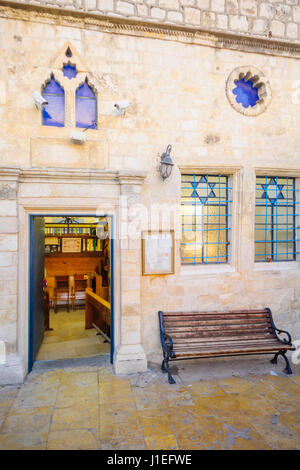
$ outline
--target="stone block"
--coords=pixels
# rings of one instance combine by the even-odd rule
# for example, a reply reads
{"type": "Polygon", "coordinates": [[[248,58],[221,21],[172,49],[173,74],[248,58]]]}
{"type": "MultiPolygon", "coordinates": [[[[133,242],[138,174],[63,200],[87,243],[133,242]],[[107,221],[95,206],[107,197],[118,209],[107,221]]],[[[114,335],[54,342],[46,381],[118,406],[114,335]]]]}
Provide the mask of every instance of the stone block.
{"type": "Polygon", "coordinates": [[[226,0],[226,12],[230,14],[238,14],[239,10],[239,5],[238,0],[226,0]]]}
{"type": "Polygon", "coordinates": [[[136,6],[137,10],[138,16],[143,17],[148,17],[148,9],[146,5],[137,4],[136,6]]]}
{"type": "Polygon", "coordinates": [[[159,7],[164,8],[171,10],[178,10],[179,8],[179,1],[177,0],[159,0],[158,5],[159,7]]]}
{"type": "Polygon", "coordinates": [[[267,20],[263,19],[255,19],[253,22],[252,32],[255,34],[264,34],[267,32],[268,28],[268,24],[267,20]]]}
{"type": "Polygon", "coordinates": [[[196,25],[200,25],[200,11],[198,10],[199,9],[186,7],[185,9],[184,7],[185,21],[188,24],[196,25]]]}
{"type": "Polygon", "coordinates": [[[16,199],[17,195],[17,188],[16,183],[0,182],[0,200],[11,200],[16,199]]]}
{"type": "Polygon", "coordinates": [[[283,37],[285,33],[285,24],[281,22],[275,20],[271,22],[270,27],[271,32],[272,30],[272,35],[276,37],[283,37]]]}
{"type": "Polygon", "coordinates": [[[152,18],[160,20],[164,20],[166,16],[166,10],[164,10],[159,8],[153,7],[155,8],[151,8],[151,14],[152,18]]]}
{"type": "Polygon", "coordinates": [[[177,23],[182,23],[183,21],[183,14],[179,12],[171,11],[169,11],[167,15],[167,19],[172,22],[177,23]]]}
{"type": "Polygon", "coordinates": [[[240,11],[242,15],[251,16],[257,16],[257,7],[258,3],[257,0],[241,0],[241,2],[240,11]]]}
{"type": "Polygon", "coordinates": [[[300,6],[294,6],[293,9],[293,18],[295,22],[300,23],[300,6]]]}
{"type": "Polygon", "coordinates": [[[227,15],[224,15],[221,14],[217,15],[216,27],[219,29],[224,29],[225,31],[228,27],[228,19],[227,15]]]}
{"type": "Polygon", "coordinates": [[[18,247],[18,235],[16,234],[9,234],[1,235],[0,233],[0,252],[3,251],[9,251],[9,252],[13,251],[17,251],[18,247]]]}
{"type": "Polygon", "coordinates": [[[248,20],[246,16],[231,15],[229,24],[231,29],[235,31],[238,31],[243,32],[248,31],[249,23],[248,25],[248,20]]]}
{"type": "Polygon", "coordinates": [[[17,268],[15,267],[1,267],[0,270],[0,281],[7,281],[16,280],[17,278],[17,268]]]}
{"type": "Polygon", "coordinates": [[[209,1],[210,0],[196,0],[196,6],[200,8],[201,10],[205,9],[209,9],[210,4],[209,1]]]}
{"type": "Polygon", "coordinates": [[[0,252],[0,267],[5,267],[16,266],[16,254],[12,252],[0,252]]]}
{"type": "Polygon", "coordinates": [[[260,4],[259,16],[262,17],[264,17],[268,19],[273,19],[275,15],[276,11],[276,9],[274,5],[272,5],[269,3],[268,3],[265,2],[260,4]]]}
{"type": "Polygon", "coordinates": [[[288,23],[286,29],[286,33],[287,37],[293,39],[297,39],[298,37],[298,30],[299,26],[295,23],[288,23]]]}
{"type": "Polygon", "coordinates": [[[97,8],[97,0],[84,0],[85,9],[88,10],[96,10],[97,8]]]}
{"type": "Polygon", "coordinates": [[[216,18],[216,14],[213,12],[208,11],[204,11],[202,14],[201,25],[207,28],[212,28],[215,26],[216,18]]]}
{"type": "Polygon", "coordinates": [[[131,3],[121,1],[117,1],[116,7],[116,11],[121,13],[127,16],[132,16],[135,14],[134,7],[131,3]]]}
{"type": "Polygon", "coordinates": [[[277,19],[281,21],[284,21],[289,20],[292,15],[292,9],[290,6],[286,5],[277,5],[275,11],[275,19],[277,19]]]}
{"type": "Polygon", "coordinates": [[[14,233],[18,232],[18,219],[15,217],[0,217],[0,233],[4,234],[5,233],[14,233]]]}
{"type": "Polygon", "coordinates": [[[225,0],[212,0],[211,3],[211,8],[213,11],[221,13],[224,12],[225,8],[225,0]]]}
{"type": "Polygon", "coordinates": [[[114,0],[99,0],[99,2],[98,6],[99,10],[108,11],[113,11],[114,9],[114,0]]]}
{"type": "MultiPolygon", "coordinates": [[[[17,208],[16,201],[12,200],[2,200],[0,203],[0,217],[5,217],[16,216],[17,214],[17,208]]],[[[1,232],[1,226],[0,228],[0,234],[1,232]]]]}

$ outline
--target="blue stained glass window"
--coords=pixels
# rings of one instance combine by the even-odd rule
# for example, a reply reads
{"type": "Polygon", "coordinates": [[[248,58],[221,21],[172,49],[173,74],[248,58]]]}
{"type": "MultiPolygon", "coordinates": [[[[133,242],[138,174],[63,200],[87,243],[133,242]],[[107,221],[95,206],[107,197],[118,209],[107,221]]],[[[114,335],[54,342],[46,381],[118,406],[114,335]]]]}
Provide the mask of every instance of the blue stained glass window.
{"type": "Polygon", "coordinates": [[[51,80],[45,87],[42,92],[42,96],[47,100],[48,104],[43,107],[42,112],[42,121],[44,126],[50,126],[63,127],[65,119],[65,95],[64,90],[55,79],[53,75],[51,80]]]}
{"type": "Polygon", "coordinates": [[[296,260],[296,245],[298,241],[296,237],[296,204],[296,182],[295,178],[289,177],[277,177],[257,176],[256,181],[256,198],[255,221],[255,260],[264,262],[281,261],[291,261],[296,260]]]}
{"type": "Polygon", "coordinates": [[[77,72],[76,65],[73,65],[69,62],[68,64],[64,64],[63,68],[63,72],[64,76],[68,77],[70,79],[75,78],[77,74],[77,72]]]}
{"type": "Polygon", "coordinates": [[[241,103],[244,108],[248,108],[249,106],[254,107],[259,100],[258,89],[258,88],[254,86],[252,81],[251,80],[245,81],[245,77],[235,82],[237,88],[233,89],[233,94],[236,95],[236,99],[237,103],[241,103]]]}
{"type": "Polygon", "coordinates": [[[181,258],[182,264],[201,264],[228,263],[229,217],[229,195],[228,177],[221,175],[201,175],[191,174],[182,176],[181,196],[182,224],[181,258]]]}
{"type": "Polygon", "coordinates": [[[92,89],[88,84],[86,80],[76,91],[76,127],[84,128],[97,129],[97,102],[95,94],[92,89]]]}

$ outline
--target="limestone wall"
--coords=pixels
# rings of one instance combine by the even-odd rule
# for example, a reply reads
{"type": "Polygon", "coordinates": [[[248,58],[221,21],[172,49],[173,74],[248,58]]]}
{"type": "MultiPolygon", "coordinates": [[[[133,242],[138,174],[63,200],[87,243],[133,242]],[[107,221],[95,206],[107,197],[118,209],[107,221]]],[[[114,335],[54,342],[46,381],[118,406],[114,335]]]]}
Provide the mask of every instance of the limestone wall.
{"type": "Polygon", "coordinates": [[[15,0],[25,4],[77,11],[109,16],[115,18],[126,18],[138,20],[213,30],[225,31],[237,34],[254,35],[284,39],[291,41],[300,41],[300,5],[299,0],[28,0],[15,0]]]}
{"type": "MultiPolygon", "coordinates": [[[[139,241],[131,244],[122,259],[122,292],[128,341],[136,341],[139,331],[130,336],[130,329],[137,325],[142,334],[142,342],[149,358],[157,359],[160,355],[157,313],[158,309],[227,309],[270,306],[278,326],[289,329],[297,340],[300,336],[300,277],[299,262],[254,264],[254,222],[255,174],[267,174],[300,176],[300,102],[298,93],[300,77],[299,59],[291,54],[286,58],[277,51],[248,52],[193,43],[185,37],[173,39],[164,35],[109,31],[97,25],[85,27],[62,23],[51,18],[38,18],[30,13],[24,18],[5,18],[2,11],[0,21],[0,41],[2,46],[0,54],[0,167],[74,169],[85,171],[98,168],[146,172],[147,176],[140,194],[141,202],[150,210],[152,204],[178,205],[180,201],[180,172],[185,171],[225,173],[231,175],[233,183],[232,254],[228,266],[200,266],[188,268],[180,265],[179,240],[175,247],[175,275],[138,277],[137,271],[140,261],[139,241]],[[86,130],[87,142],[81,146],[71,143],[72,118],[66,128],[42,127],[40,113],[33,105],[32,92],[41,88],[52,72],[59,73],[59,59],[69,44],[77,60],[82,61],[82,73],[87,75],[97,92],[99,130],[86,130]],[[226,81],[233,68],[253,65],[263,72],[270,84],[271,100],[266,110],[258,116],[244,116],[230,105],[225,92],[226,81]],[[163,183],[157,171],[158,157],[169,143],[173,145],[172,156],[177,165],[170,178],[163,183]],[[128,98],[131,104],[123,117],[113,115],[113,103],[128,98]]],[[[14,352],[28,339],[19,327],[28,299],[17,295],[18,249],[26,251],[27,243],[25,221],[18,229],[18,196],[14,185],[2,173],[0,191],[0,339],[5,340],[9,351],[14,352]]],[[[77,203],[87,208],[89,198],[95,198],[95,181],[91,187],[84,184],[85,195],[83,201],[78,193],[80,188],[74,177],[74,184],[62,185],[59,193],[43,181],[24,186],[22,207],[31,208],[36,203],[74,208],[77,203]]],[[[18,293],[28,273],[23,264],[19,276],[18,293]]],[[[171,223],[166,228],[180,228],[171,223]]],[[[73,113],[72,100],[68,113],[73,113]]]]}

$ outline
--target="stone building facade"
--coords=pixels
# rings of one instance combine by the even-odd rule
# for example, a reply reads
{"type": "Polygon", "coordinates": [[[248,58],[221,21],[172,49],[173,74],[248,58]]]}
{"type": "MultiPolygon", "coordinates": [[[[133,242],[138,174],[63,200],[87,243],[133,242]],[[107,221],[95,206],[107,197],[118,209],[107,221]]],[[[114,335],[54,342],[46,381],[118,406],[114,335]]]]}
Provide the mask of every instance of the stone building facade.
{"type": "MultiPolygon", "coordinates": [[[[300,177],[300,4],[299,0],[274,1],[252,0],[69,0],[0,2],[0,340],[5,351],[0,362],[0,383],[21,382],[28,371],[29,214],[92,214],[113,213],[115,222],[114,269],[115,338],[114,366],[117,374],[146,370],[148,360],[159,362],[161,355],[157,314],[158,310],[220,310],[271,307],[277,326],[290,330],[294,339],[300,338],[300,283],[299,254],[287,261],[255,262],[255,189],[257,176],[293,178],[298,189],[300,177]],[[181,235],[175,236],[175,273],[168,275],[143,276],[141,270],[141,241],[138,236],[124,237],[122,200],[126,205],[126,231],[132,224],[136,235],[149,228],[149,215],[155,206],[161,216],[151,219],[151,229],[171,229],[180,234],[180,218],[165,216],[181,207],[181,174],[223,174],[228,176],[231,189],[230,245],[227,264],[182,264],[181,235]],[[42,87],[53,74],[58,78],[68,48],[82,80],[88,79],[97,95],[98,128],[86,130],[86,141],[79,145],[70,140],[71,131],[75,130],[74,83],[61,75],[61,83],[65,90],[65,127],[43,127],[40,112],[33,104],[32,93],[42,87]],[[243,72],[258,75],[263,91],[254,112],[246,112],[231,96],[230,80],[237,80],[243,72]],[[172,144],[173,173],[163,182],[157,170],[160,156],[168,144],[172,144]],[[128,98],[130,104],[123,116],[113,113],[114,103],[128,98]],[[148,213],[139,218],[138,209],[148,213]]],[[[299,215],[293,222],[295,230],[295,253],[299,253],[299,215]]]]}

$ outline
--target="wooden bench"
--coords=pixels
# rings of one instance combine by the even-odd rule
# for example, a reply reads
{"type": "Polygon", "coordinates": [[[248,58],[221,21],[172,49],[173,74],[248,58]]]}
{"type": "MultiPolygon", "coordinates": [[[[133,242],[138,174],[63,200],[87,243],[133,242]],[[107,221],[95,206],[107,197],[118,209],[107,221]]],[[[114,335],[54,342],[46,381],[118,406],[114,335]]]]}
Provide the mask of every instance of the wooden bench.
{"type": "Polygon", "coordinates": [[[169,360],[191,359],[195,358],[263,354],[275,354],[271,362],[276,364],[279,354],[285,359],[286,365],[285,371],[288,375],[292,372],[286,352],[295,349],[292,345],[291,335],[287,332],[276,328],[269,307],[261,310],[241,310],[222,312],[158,312],[159,319],[161,343],[163,352],[162,371],[168,374],[169,384],[175,383],[170,371],[169,360]],[[282,333],[286,334],[287,338],[280,339],[278,335],[282,333]]]}
{"type": "Polygon", "coordinates": [[[110,303],[93,293],[91,288],[87,288],[85,292],[86,296],[85,315],[85,328],[90,329],[96,326],[98,331],[108,340],[110,341],[111,327],[111,310],[110,303]]]}

